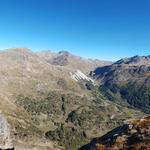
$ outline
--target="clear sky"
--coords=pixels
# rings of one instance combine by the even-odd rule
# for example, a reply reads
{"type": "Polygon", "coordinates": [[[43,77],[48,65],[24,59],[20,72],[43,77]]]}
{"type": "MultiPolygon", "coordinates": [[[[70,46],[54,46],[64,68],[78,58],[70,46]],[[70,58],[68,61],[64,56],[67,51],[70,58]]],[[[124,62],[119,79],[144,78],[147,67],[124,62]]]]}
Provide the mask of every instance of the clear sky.
{"type": "Polygon", "coordinates": [[[47,50],[52,50],[55,52],[66,50],[74,54],[89,58],[96,58],[106,60],[117,60],[123,57],[129,57],[135,55],[150,55],[150,0],[0,0],[0,49],[5,49],[5,48],[26,46],[34,51],[47,50]]]}

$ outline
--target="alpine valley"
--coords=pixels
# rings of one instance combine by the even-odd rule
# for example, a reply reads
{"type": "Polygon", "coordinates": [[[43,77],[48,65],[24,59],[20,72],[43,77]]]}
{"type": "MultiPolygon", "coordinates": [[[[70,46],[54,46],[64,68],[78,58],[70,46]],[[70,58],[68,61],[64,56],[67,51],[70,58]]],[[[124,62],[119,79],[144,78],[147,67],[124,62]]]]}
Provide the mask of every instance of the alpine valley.
{"type": "Polygon", "coordinates": [[[124,58],[116,62],[104,61],[96,59],[86,59],[72,54],[66,51],[60,51],[58,54],[51,51],[46,51],[34,52],[25,47],[13,48],[0,51],[0,137],[0,149],[5,150],[9,149],[22,150],[83,150],[125,150],[129,149],[142,150],[146,150],[150,149],[150,127],[150,123],[148,115],[150,112],[150,56],[136,56],[129,58],[124,58]]]}

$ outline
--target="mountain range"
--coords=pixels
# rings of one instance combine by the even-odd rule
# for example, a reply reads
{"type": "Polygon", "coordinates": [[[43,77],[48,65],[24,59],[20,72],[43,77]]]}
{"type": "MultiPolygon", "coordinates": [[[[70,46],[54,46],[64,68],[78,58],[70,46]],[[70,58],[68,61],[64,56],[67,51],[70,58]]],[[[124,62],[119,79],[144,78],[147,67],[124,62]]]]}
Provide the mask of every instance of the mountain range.
{"type": "Polygon", "coordinates": [[[0,51],[0,61],[1,65],[0,70],[0,80],[1,84],[0,89],[0,109],[5,117],[7,118],[10,129],[10,134],[11,140],[14,145],[15,150],[30,150],[34,149],[41,150],[63,149],[68,150],[76,150],[88,143],[94,138],[102,136],[111,130],[119,126],[123,126],[127,120],[141,118],[150,112],[149,75],[150,77],[150,56],[137,56],[122,59],[116,62],[88,59],[76,56],[66,51],[61,51],[57,53],[50,51],[33,52],[25,47],[20,48],[13,48],[0,51]]]}
{"type": "Polygon", "coordinates": [[[60,51],[59,53],[55,53],[49,50],[50,51],[41,51],[37,53],[37,55],[45,60],[50,64],[57,66],[63,66],[68,68],[72,70],[72,69],[76,69],[80,70],[84,73],[89,74],[90,71],[96,69],[98,67],[112,64],[112,62],[110,61],[104,61],[96,59],[86,59],[79,56],[74,55],[66,51],[60,51]]]}

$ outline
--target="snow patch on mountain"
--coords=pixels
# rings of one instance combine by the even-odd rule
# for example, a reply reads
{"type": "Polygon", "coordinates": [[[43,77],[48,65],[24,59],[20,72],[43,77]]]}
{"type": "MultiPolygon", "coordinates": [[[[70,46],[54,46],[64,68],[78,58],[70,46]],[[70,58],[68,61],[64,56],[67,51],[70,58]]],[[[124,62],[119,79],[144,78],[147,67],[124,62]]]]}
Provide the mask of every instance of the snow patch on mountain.
{"type": "Polygon", "coordinates": [[[92,79],[88,77],[83,73],[79,70],[75,70],[72,72],[70,72],[71,78],[76,81],[84,80],[93,82],[93,80],[92,79]]]}

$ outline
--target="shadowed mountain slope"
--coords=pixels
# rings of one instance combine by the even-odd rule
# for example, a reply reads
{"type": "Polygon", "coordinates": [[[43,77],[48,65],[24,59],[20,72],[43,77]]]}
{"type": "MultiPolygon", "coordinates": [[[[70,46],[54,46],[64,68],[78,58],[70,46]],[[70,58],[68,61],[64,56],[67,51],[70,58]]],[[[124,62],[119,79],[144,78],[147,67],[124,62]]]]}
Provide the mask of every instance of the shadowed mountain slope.
{"type": "Polygon", "coordinates": [[[129,104],[141,109],[146,112],[150,112],[150,61],[150,56],[146,56],[140,57],[142,56],[134,56],[136,57],[122,59],[111,65],[98,68],[93,72],[91,74],[96,81],[99,86],[99,90],[104,93],[105,96],[110,100],[115,101],[121,103],[129,103],[129,104]]]}

